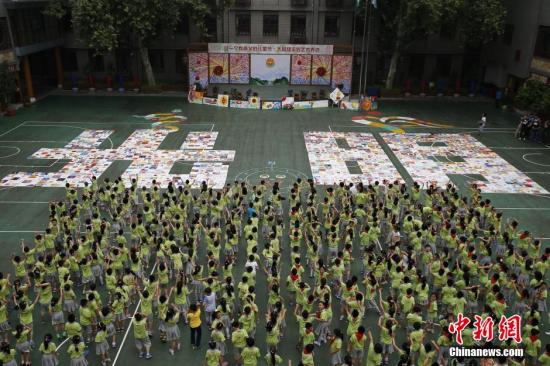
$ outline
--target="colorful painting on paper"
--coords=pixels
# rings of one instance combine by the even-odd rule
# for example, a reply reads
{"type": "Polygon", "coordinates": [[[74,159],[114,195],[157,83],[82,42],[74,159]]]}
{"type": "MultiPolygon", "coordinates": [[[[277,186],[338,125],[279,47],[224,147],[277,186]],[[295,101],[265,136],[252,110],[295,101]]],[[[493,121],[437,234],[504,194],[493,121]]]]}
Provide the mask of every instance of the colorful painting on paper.
{"type": "Polygon", "coordinates": [[[307,85],[311,84],[311,55],[292,55],[291,81],[291,84],[298,85],[307,85]]]}
{"type": "Polygon", "coordinates": [[[189,82],[191,86],[197,83],[200,84],[201,88],[206,88],[208,85],[208,53],[189,53],[189,82]]]}
{"type": "Polygon", "coordinates": [[[343,86],[340,88],[345,94],[350,92],[351,79],[352,73],[352,56],[337,56],[333,56],[332,81],[332,87],[336,87],[341,84],[343,86]]]}
{"type": "Polygon", "coordinates": [[[229,83],[229,54],[209,54],[209,71],[210,83],[229,83]]]}
{"type": "Polygon", "coordinates": [[[235,84],[248,84],[250,79],[250,56],[247,54],[230,54],[230,83],[235,84]]]}
{"type": "Polygon", "coordinates": [[[229,105],[229,95],[223,94],[218,94],[217,101],[217,106],[220,107],[228,107],[229,105]]]}
{"type": "Polygon", "coordinates": [[[259,85],[288,85],[290,74],[290,55],[269,55],[251,54],[251,74],[250,84],[259,85]]]}
{"type": "Polygon", "coordinates": [[[262,109],[265,110],[280,110],[282,107],[282,103],[279,101],[266,101],[262,102],[262,109]]]}
{"type": "Polygon", "coordinates": [[[332,56],[328,55],[313,55],[312,58],[311,85],[330,85],[331,78],[332,60],[332,56]]]}

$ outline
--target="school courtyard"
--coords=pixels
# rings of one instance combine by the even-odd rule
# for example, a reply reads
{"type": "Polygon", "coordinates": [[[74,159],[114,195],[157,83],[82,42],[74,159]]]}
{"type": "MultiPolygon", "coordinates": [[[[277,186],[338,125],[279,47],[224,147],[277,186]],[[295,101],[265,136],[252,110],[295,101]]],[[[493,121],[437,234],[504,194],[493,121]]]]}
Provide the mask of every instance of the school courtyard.
{"type": "MultiPolygon", "coordinates": [[[[159,175],[165,180],[176,176],[198,180],[206,179],[217,187],[238,180],[246,180],[251,183],[278,180],[285,189],[297,178],[312,178],[321,183],[359,176],[381,179],[445,183],[451,180],[466,195],[468,182],[479,179],[491,193],[482,194],[506,217],[518,219],[521,227],[540,239],[545,249],[550,243],[550,146],[517,140],[513,135],[520,117],[513,111],[497,109],[491,102],[444,99],[406,100],[380,100],[378,111],[367,113],[331,109],[280,111],[234,109],[188,104],[184,97],[144,96],[85,96],[51,95],[26,108],[20,109],[15,117],[0,119],[0,241],[2,248],[0,272],[13,272],[10,255],[20,252],[21,239],[32,245],[35,234],[43,231],[48,222],[49,202],[65,198],[64,180],[76,183],[90,171],[100,173],[99,179],[136,177],[145,184],[159,175]],[[477,132],[478,120],[485,111],[489,122],[483,134],[477,132]],[[125,159],[133,149],[143,154],[137,161],[125,159]],[[481,159],[476,163],[467,163],[472,159],[481,159]]],[[[119,347],[111,350],[112,365],[176,364],[193,365],[203,364],[209,333],[203,326],[203,345],[197,352],[190,349],[188,327],[182,329],[182,350],[172,357],[156,336],[153,340],[152,360],[138,359],[131,329],[118,335],[119,347]]],[[[289,308],[286,331],[278,353],[295,366],[301,358],[296,348],[299,332],[289,308]]],[[[263,356],[265,351],[266,278],[263,274],[258,276],[257,295],[260,317],[256,339],[263,356]]],[[[40,342],[44,333],[52,331],[50,325],[40,325],[35,312],[35,342],[40,342]]],[[[377,335],[377,313],[368,310],[365,325],[377,335]]],[[[328,365],[328,347],[324,346],[314,356],[318,365],[328,365]]],[[[239,255],[234,271],[238,282],[245,259],[244,249],[239,255]]],[[[290,267],[287,251],[283,253],[283,271],[280,278],[286,278],[290,267]]],[[[346,322],[337,320],[339,312],[336,301],[333,325],[345,330],[346,322]]],[[[543,333],[550,330],[544,313],[542,332],[543,348],[550,338],[543,333]]],[[[69,365],[64,343],[60,348],[61,365],[69,365]]],[[[100,364],[92,345],[89,357],[90,365],[100,364]]],[[[40,353],[33,352],[33,364],[40,364],[40,353]]],[[[11,312],[12,324],[16,323],[17,312],[11,312]]],[[[393,355],[390,364],[397,364],[397,356],[393,355]]],[[[286,250],[289,244],[286,240],[282,246],[286,250]]]]}

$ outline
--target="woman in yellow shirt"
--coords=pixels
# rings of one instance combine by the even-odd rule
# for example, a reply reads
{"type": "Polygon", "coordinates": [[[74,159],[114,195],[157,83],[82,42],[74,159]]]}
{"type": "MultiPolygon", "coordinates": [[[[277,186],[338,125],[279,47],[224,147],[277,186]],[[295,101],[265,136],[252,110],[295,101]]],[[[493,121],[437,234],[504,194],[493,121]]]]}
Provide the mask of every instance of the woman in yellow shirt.
{"type": "Polygon", "coordinates": [[[190,326],[191,342],[193,349],[196,349],[200,347],[201,337],[201,311],[199,307],[195,303],[190,305],[188,315],[187,313],[187,318],[190,326]]]}
{"type": "Polygon", "coordinates": [[[42,366],[57,366],[59,362],[58,357],[56,350],[56,344],[52,342],[52,338],[53,338],[51,334],[46,334],[44,337],[44,341],[39,345],[39,350],[42,354],[42,366]]]}
{"type": "Polygon", "coordinates": [[[68,348],[67,352],[71,358],[70,366],[88,366],[88,362],[85,358],[84,354],[86,347],[84,343],[81,339],[79,335],[72,336],[71,343],[72,343],[68,348]]]}

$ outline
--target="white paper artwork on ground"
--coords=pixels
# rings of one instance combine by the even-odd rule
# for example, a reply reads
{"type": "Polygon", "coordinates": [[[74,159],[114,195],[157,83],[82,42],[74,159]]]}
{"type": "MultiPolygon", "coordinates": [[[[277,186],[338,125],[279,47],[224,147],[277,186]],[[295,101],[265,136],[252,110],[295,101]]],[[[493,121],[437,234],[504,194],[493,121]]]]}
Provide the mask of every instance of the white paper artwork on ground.
{"type": "Polygon", "coordinates": [[[195,150],[206,149],[213,149],[215,142],[217,138],[218,132],[190,132],[187,136],[184,142],[181,147],[181,149],[191,149],[195,150]]]}
{"type": "Polygon", "coordinates": [[[385,180],[392,181],[397,180],[401,182],[402,178],[388,157],[384,152],[372,134],[362,133],[318,132],[305,132],[304,136],[314,182],[319,185],[330,185],[343,181],[356,183],[360,181],[366,183],[385,180]]]}
{"type": "Polygon", "coordinates": [[[421,134],[409,133],[401,134],[381,133],[383,138],[404,167],[415,181],[422,183],[436,182],[440,185],[446,185],[450,180],[448,176],[453,174],[462,175],[478,185],[483,193],[507,193],[548,194],[546,190],[523,173],[470,135],[466,134],[421,134]],[[485,179],[480,180],[479,174],[485,179]]]}
{"type": "Polygon", "coordinates": [[[164,129],[140,129],[135,131],[117,149],[98,149],[98,146],[114,131],[98,130],[86,130],[62,148],[43,148],[31,155],[30,159],[68,160],[69,162],[56,172],[17,172],[6,176],[0,181],[0,186],[25,187],[64,187],[66,183],[82,188],[85,182],[90,182],[93,175],[99,178],[116,160],[130,161],[131,163],[122,176],[124,183],[129,186],[133,178],[138,178],[138,186],[151,186],[153,179],[164,188],[171,182],[177,185],[189,180],[192,186],[198,188],[204,180],[209,186],[220,189],[224,186],[228,171],[228,163],[234,160],[235,150],[213,150],[217,132],[208,132],[190,133],[180,150],[160,150],[159,147],[166,137],[172,131],[164,129]],[[189,174],[169,174],[176,162],[184,162],[192,166],[189,174]]]}

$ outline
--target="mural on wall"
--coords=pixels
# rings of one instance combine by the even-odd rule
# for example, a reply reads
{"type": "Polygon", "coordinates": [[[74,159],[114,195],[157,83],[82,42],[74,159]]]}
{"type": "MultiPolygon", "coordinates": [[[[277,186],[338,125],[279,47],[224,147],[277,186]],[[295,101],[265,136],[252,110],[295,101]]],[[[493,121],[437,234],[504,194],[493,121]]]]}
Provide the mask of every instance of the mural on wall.
{"type": "Polygon", "coordinates": [[[200,84],[201,88],[206,88],[208,84],[208,53],[189,53],[189,81],[190,85],[200,84]]]}
{"type": "Polygon", "coordinates": [[[209,71],[210,83],[229,83],[229,54],[215,54],[211,53],[209,56],[209,71]]]}
{"type": "Polygon", "coordinates": [[[342,85],[341,90],[345,93],[349,93],[350,89],[352,73],[352,56],[342,56],[344,55],[337,56],[333,56],[332,82],[331,84],[333,88],[337,87],[338,85],[342,85]]]}
{"type": "Polygon", "coordinates": [[[250,56],[247,54],[230,54],[230,83],[237,84],[248,84],[250,80],[250,56]]]}
{"type": "Polygon", "coordinates": [[[292,55],[291,83],[297,85],[309,85],[311,82],[311,55],[292,55]]]}
{"type": "Polygon", "coordinates": [[[312,60],[311,85],[330,85],[331,78],[332,60],[332,56],[328,55],[313,55],[312,60]]]}
{"type": "Polygon", "coordinates": [[[259,85],[286,85],[289,83],[290,67],[290,55],[265,55],[251,54],[251,73],[250,84],[259,85]]]}

